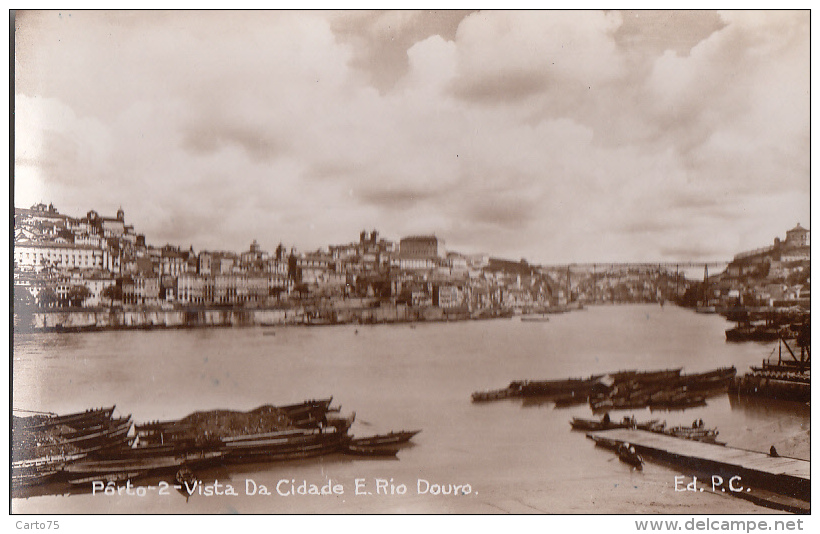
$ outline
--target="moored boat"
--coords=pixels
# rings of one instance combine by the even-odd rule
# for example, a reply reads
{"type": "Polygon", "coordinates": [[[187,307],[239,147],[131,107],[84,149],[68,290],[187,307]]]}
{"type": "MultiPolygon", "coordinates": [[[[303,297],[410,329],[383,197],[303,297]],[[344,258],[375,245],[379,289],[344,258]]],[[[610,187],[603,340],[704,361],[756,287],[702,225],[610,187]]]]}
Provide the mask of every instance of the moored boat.
{"type": "Polygon", "coordinates": [[[313,457],[351,449],[350,454],[371,455],[396,455],[389,450],[406,442],[420,431],[416,430],[394,432],[360,439],[360,443],[353,443],[348,432],[355,419],[355,415],[341,416],[338,409],[329,409],[331,398],[275,408],[269,404],[247,412],[224,410],[198,412],[176,421],[157,421],[135,425],[126,417],[74,427],[38,423],[15,428],[15,456],[12,465],[12,484],[14,488],[42,485],[52,481],[75,485],[93,482],[116,482],[168,473],[179,473],[213,463],[269,462],[313,457]],[[309,425],[297,427],[297,421],[310,421],[309,425]],[[131,425],[135,427],[136,433],[129,437],[131,425]]]}
{"type": "Polygon", "coordinates": [[[483,402],[504,399],[519,396],[520,394],[520,389],[516,388],[508,387],[507,388],[485,391],[479,391],[472,393],[472,402],[483,402]]]}
{"type": "Polygon", "coordinates": [[[637,424],[632,417],[626,416],[620,421],[612,421],[605,415],[602,419],[590,419],[578,417],[574,417],[570,422],[571,426],[575,430],[591,431],[624,428],[631,428],[637,424]]]}
{"type": "Polygon", "coordinates": [[[628,382],[635,383],[660,382],[667,381],[679,377],[683,368],[668,369],[649,371],[621,371],[609,374],[615,383],[624,383],[628,382]]]}
{"type": "Polygon", "coordinates": [[[617,450],[619,458],[622,462],[632,465],[635,469],[642,470],[644,461],[641,455],[636,450],[634,446],[627,443],[623,443],[619,445],[617,450]]]}
{"type": "Polygon", "coordinates": [[[413,430],[411,431],[402,431],[392,432],[385,434],[371,436],[360,438],[353,438],[349,441],[352,445],[365,447],[380,446],[406,443],[414,436],[421,432],[421,430],[413,430]]]}
{"type": "Polygon", "coordinates": [[[62,470],[55,468],[45,468],[36,470],[22,471],[18,471],[12,470],[11,481],[13,488],[17,488],[45,484],[57,479],[62,470]]]}
{"type": "Polygon", "coordinates": [[[541,315],[523,315],[520,317],[520,321],[525,322],[548,322],[550,318],[543,314],[541,315]]]}
{"type": "Polygon", "coordinates": [[[226,458],[226,462],[262,462],[277,461],[316,456],[327,454],[341,450],[349,438],[347,433],[353,422],[355,413],[352,417],[329,421],[329,427],[318,429],[300,429],[269,433],[244,435],[232,437],[221,438],[220,450],[231,455],[226,458]]]}
{"type": "Polygon", "coordinates": [[[554,404],[556,408],[562,408],[587,403],[589,400],[589,395],[584,394],[576,395],[574,393],[569,395],[564,396],[554,399],[554,404]]]}
{"type": "Polygon", "coordinates": [[[100,481],[106,482],[115,481],[132,480],[139,477],[174,472],[183,466],[189,467],[206,465],[220,460],[225,456],[225,452],[217,451],[181,454],[139,459],[88,459],[75,462],[66,465],[61,469],[70,484],[79,484],[100,481]]]}
{"type": "Polygon", "coordinates": [[[764,325],[757,325],[748,324],[744,325],[739,325],[733,328],[726,330],[726,341],[731,342],[756,341],[763,342],[774,341],[780,338],[782,328],[776,326],[764,325]]]}
{"type": "Polygon", "coordinates": [[[594,375],[587,378],[576,378],[553,380],[526,381],[520,382],[520,387],[521,395],[525,397],[532,396],[544,396],[559,395],[564,396],[573,394],[578,395],[588,394],[593,391],[602,387],[601,380],[604,375],[594,375]]]}
{"type": "Polygon", "coordinates": [[[55,426],[63,425],[75,428],[81,428],[97,424],[106,420],[110,419],[116,406],[105,408],[91,409],[79,412],[62,415],[47,414],[41,414],[23,417],[13,416],[13,428],[16,430],[39,431],[46,430],[55,426]]]}
{"type": "Polygon", "coordinates": [[[129,440],[128,435],[131,425],[130,416],[116,420],[112,420],[110,426],[104,427],[100,430],[86,434],[75,435],[74,437],[65,438],[58,434],[52,434],[47,431],[30,432],[26,431],[14,433],[12,458],[16,461],[36,458],[69,454],[89,453],[117,446],[129,440]]]}
{"type": "Polygon", "coordinates": [[[349,442],[343,449],[344,454],[349,454],[363,456],[386,457],[395,457],[399,451],[399,447],[395,446],[374,446],[356,445],[349,442]]]}
{"type": "Polygon", "coordinates": [[[735,366],[725,368],[721,368],[701,373],[683,374],[675,384],[679,387],[685,387],[687,391],[701,391],[727,388],[736,375],[737,371],[735,366]]]}
{"type": "Polygon", "coordinates": [[[715,443],[718,433],[717,429],[693,428],[679,426],[666,429],[661,433],[675,437],[697,441],[708,442],[715,443]]]}

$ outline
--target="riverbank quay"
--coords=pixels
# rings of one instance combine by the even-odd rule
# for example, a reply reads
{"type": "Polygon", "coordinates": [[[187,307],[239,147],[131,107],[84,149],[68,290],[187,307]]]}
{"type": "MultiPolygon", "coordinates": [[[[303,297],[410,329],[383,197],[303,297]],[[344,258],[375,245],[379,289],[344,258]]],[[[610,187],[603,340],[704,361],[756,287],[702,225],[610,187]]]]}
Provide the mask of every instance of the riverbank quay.
{"type": "Polygon", "coordinates": [[[810,513],[811,474],[810,461],[795,458],[783,457],[773,454],[677,438],[642,430],[624,429],[614,429],[587,433],[587,437],[603,448],[617,449],[622,444],[630,444],[643,456],[676,467],[691,476],[680,483],[676,480],[676,491],[714,491],[752,501],[763,506],[795,513],[810,513]],[[697,476],[707,486],[698,486],[697,476]],[[690,482],[692,490],[686,489],[690,482]]]}
{"type": "MultiPolygon", "coordinates": [[[[351,299],[324,305],[297,305],[270,307],[252,307],[198,306],[62,308],[27,310],[15,310],[14,327],[16,332],[71,332],[136,329],[171,329],[175,328],[281,326],[289,325],[302,326],[322,326],[348,324],[382,324],[478,320],[514,317],[514,310],[505,308],[489,308],[471,312],[464,308],[450,309],[433,306],[411,306],[380,301],[373,299],[351,299]]],[[[543,313],[564,313],[578,308],[562,306],[543,313]]]]}

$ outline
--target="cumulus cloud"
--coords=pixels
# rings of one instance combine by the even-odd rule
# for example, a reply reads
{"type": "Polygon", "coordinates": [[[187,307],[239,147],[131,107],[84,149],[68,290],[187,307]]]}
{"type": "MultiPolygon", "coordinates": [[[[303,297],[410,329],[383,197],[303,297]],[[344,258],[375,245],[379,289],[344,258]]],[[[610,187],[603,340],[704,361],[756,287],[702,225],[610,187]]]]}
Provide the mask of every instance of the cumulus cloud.
{"type": "Polygon", "coordinates": [[[616,13],[570,11],[566,12],[545,11],[539,12],[513,11],[509,12],[483,12],[471,14],[460,24],[457,36],[460,76],[455,88],[456,94],[468,99],[514,101],[550,88],[572,91],[606,82],[619,76],[621,61],[612,34],[620,24],[620,16],[616,13]]]}
{"type": "Polygon", "coordinates": [[[21,12],[17,19],[15,205],[52,202],[63,212],[77,216],[91,209],[112,213],[122,204],[130,221],[153,242],[239,250],[255,239],[271,250],[280,242],[306,249],[355,240],[363,227],[396,239],[412,233],[437,233],[453,248],[545,262],[709,258],[728,258],[741,249],[764,245],[798,221],[809,221],[809,18],[807,12],[471,12],[48,12],[21,12]]]}

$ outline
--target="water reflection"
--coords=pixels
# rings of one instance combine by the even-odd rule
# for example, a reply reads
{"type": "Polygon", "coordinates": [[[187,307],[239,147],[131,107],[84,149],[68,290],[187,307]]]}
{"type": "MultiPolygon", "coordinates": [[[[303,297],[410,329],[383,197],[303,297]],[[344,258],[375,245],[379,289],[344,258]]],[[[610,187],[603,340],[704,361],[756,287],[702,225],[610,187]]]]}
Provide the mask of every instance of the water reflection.
{"type": "Polygon", "coordinates": [[[810,415],[810,406],[804,403],[792,401],[775,399],[759,396],[749,396],[745,395],[729,394],[729,403],[733,411],[742,411],[748,416],[765,420],[769,420],[773,417],[793,417],[808,418],[810,415]]]}

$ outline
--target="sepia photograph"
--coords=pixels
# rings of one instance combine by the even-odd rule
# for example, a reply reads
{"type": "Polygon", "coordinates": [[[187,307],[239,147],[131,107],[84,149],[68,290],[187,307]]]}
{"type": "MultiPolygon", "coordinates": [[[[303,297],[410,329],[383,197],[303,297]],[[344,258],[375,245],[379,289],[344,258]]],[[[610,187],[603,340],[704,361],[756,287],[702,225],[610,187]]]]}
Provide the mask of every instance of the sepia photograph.
{"type": "Polygon", "coordinates": [[[16,529],[53,528],[50,518],[87,516],[298,515],[566,516],[617,520],[616,530],[804,530],[810,516],[811,10],[11,10],[10,342],[9,511],[16,529]]]}

